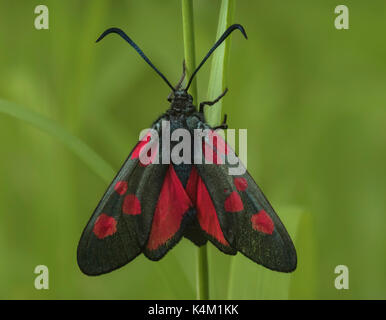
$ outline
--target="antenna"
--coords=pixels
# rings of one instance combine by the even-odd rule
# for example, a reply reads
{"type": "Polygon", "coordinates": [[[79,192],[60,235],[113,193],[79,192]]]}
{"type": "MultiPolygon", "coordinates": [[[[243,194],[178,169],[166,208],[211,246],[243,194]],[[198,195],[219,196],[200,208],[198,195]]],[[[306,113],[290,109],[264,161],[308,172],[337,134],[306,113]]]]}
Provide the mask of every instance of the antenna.
{"type": "Polygon", "coordinates": [[[101,36],[95,41],[98,42],[101,40],[107,35],[111,33],[115,33],[119,35],[133,47],[137,52],[147,63],[152,69],[156,71],[172,90],[175,91],[175,89],[170,83],[167,79],[153,64],[149,59],[130,37],[122,30],[118,28],[110,28],[106,30],[101,34],[101,36]]]}
{"type": "Polygon", "coordinates": [[[215,50],[218,46],[220,46],[225,39],[235,30],[237,29],[241,31],[241,32],[247,40],[248,39],[245,31],[243,27],[239,24],[233,24],[225,31],[219,39],[209,51],[202,61],[193,73],[189,80],[187,87],[185,89],[186,92],[189,88],[195,75],[210,56],[215,50]]]}

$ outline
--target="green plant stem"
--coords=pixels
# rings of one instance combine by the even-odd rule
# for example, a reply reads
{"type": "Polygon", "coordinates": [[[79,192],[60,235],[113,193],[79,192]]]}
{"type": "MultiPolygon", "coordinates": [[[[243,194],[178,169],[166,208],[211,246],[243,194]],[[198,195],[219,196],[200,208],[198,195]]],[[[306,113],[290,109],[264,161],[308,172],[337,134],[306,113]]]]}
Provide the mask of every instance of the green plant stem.
{"type": "MultiPolygon", "coordinates": [[[[186,64],[188,80],[194,71],[196,66],[195,59],[195,46],[194,31],[193,0],[182,0],[183,33],[184,37],[185,65],[186,64]]],[[[208,265],[207,248],[205,244],[197,249],[197,299],[204,300],[209,299],[209,280],[208,265]]],[[[194,101],[197,101],[197,88],[196,79],[194,79],[190,87],[190,93],[193,97],[194,101]]]]}
{"type": "Polygon", "coordinates": [[[197,264],[197,299],[200,300],[208,300],[209,298],[209,276],[208,263],[207,244],[197,248],[197,259],[198,257],[197,264]]]}
{"type": "MultiPolygon", "coordinates": [[[[185,63],[186,65],[187,79],[189,79],[195,69],[196,65],[195,49],[194,28],[193,4],[193,0],[182,0],[182,7],[183,29],[184,49],[185,63]]],[[[197,83],[195,78],[193,80],[189,90],[194,100],[197,101],[197,83]]]]}

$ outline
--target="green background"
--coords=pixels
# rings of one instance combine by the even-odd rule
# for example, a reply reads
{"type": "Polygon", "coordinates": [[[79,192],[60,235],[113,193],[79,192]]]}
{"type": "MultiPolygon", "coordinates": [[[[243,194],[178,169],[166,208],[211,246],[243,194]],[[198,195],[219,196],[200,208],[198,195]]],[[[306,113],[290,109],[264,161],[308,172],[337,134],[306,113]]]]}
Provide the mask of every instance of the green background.
{"type": "MultiPolygon", "coordinates": [[[[168,108],[168,88],[125,42],[113,36],[96,45],[95,40],[107,27],[116,26],[125,30],[174,84],[179,79],[183,54],[181,4],[179,0],[105,1],[8,1],[0,0],[0,136],[1,146],[0,169],[0,298],[15,299],[94,299],[195,298],[195,272],[196,248],[185,239],[160,262],[152,262],[141,256],[123,268],[101,277],[87,277],[80,272],[76,263],[76,246],[83,228],[115,173],[71,138],[75,135],[117,170],[137,140],[139,133],[168,108]],[[34,7],[45,3],[50,11],[50,29],[38,31],[34,27],[34,7]],[[41,264],[47,265],[50,272],[50,290],[34,289],[34,267],[41,264]],[[82,159],[54,135],[58,135],[86,154],[82,159]],[[42,130],[24,120],[34,121],[47,129],[42,130]],[[36,113],[51,121],[41,120],[36,113]],[[17,118],[4,113],[16,113],[17,118]]],[[[248,128],[248,168],[282,218],[295,241],[300,266],[293,274],[281,274],[264,269],[239,254],[233,258],[222,254],[209,244],[210,297],[252,299],[274,298],[375,299],[386,298],[386,201],[385,163],[386,159],[386,65],[385,18],[386,4],[384,0],[358,1],[259,0],[255,1],[237,1],[234,21],[244,25],[249,37],[247,42],[238,34],[233,36],[228,74],[228,93],[223,103],[230,128],[248,128]],[[344,3],[350,8],[350,30],[335,30],[334,7],[344,3]],[[347,265],[350,272],[350,290],[336,290],[334,285],[336,265],[347,265]]],[[[197,60],[201,59],[215,40],[220,1],[196,0],[194,4],[197,60]]],[[[210,63],[201,70],[197,78],[200,100],[205,99],[210,63]]]]}

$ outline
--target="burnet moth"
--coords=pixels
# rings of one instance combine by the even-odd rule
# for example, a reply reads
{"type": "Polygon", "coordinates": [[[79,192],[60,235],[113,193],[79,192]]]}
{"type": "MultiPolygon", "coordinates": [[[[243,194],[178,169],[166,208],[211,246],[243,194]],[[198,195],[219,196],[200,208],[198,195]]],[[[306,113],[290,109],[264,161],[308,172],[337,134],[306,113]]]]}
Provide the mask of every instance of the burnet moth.
{"type": "Polygon", "coordinates": [[[209,241],[226,254],[235,255],[238,251],[257,263],[275,271],[290,272],[296,269],[297,261],[296,251],[292,241],[281,221],[268,201],[247,170],[238,175],[229,175],[231,165],[224,156],[232,149],[216,133],[215,129],[226,128],[225,118],[221,126],[212,128],[205,122],[203,107],[212,105],[223,96],[225,92],[213,102],[202,102],[197,109],[188,90],[194,76],[213,52],[237,28],[247,38],[244,28],[239,23],[229,27],[214,45],[190,77],[185,89],[182,89],[183,77],[175,88],[152,63],[137,45],[119,28],[109,28],[98,38],[97,42],[110,33],[116,33],[129,43],[139,54],[163,79],[173,92],[169,95],[170,108],[152,124],[151,130],[161,137],[163,124],[168,121],[171,133],[178,129],[184,129],[193,134],[197,129],[203,129],[206,134],[200,142],[201,146],[192,150],[191,161],[176,164],[172,161],[159,161],[164,148],[172,148],[178,142],[170,140],[167,147],[161,138],[152,140],[153,134],[148,134],[139,141],[131,152],[99,203],[83,232],[78,246],[77,255],[78,264],[82,272],[88,275],[98,275],[110,272],[128,263],[141,253],[151,260],[159,260],[184,236],[198,246],[204,245],[209,241]],[[208,136],[217,136],[210,148],[206,148],[208,136]],[[149,161],[143,163],[141,155],[148,154],[151,149],[149,161]],[[212,163],[205,161],[208,153],[212,156],[212,163]]]}

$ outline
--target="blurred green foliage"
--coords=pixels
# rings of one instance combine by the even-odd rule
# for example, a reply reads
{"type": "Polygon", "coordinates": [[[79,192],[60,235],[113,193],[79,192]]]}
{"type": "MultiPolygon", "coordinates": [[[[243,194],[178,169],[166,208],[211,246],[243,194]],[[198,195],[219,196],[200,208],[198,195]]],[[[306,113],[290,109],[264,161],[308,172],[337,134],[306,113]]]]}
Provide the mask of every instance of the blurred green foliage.
{"type": "MultiPolygon", "coordinates": [[[[209,246],[210,288],[211,298],[324,298],[335,299],[386,298],[386,233],[385,125],[386,119],[386,44],[384,40],[386,2],[381,0],[348,2],[350,13],[350,30],[338,31],[334,27],[336,1],[260,1],[237,1],[234,21],[245,25],[250,40],[232,37],[228,82],[229,92],[223,102],[223,109],[228,115],[231,128],[248,128],[248,168],[279,213],[295,240],[299,258],[298,270],[291,275],[275,273],[256,265],[239,254],[234,259],[209,246]],[[335,265],[346,264],[350,271],[350,290],[337,291],[334,287],[335,265]]],[[[167,108],[168,89],[155,73],[121,40],[111,37],[96,45],[94,40],[106,27],[117,26],[125,29],[174,84],[179,78],[184,53],[180,1],[129,1],[85,0],[12,2],[0,0],[0,71],[0,88],[1,110],[14,104],[59,125],[59,130],[84,142],[117,170],[136,141],[139,133],[167,108]],[[50,8],[50,30],[34,30],[34,7],[42,2],[50,8]]],[[[81,231],[106,188],[109,172],[104,179],[58,138],[23,121],[2,113],[0,119],[1,158],[0,227],[0,298],[116,299],[173,298],[195,298],[195,247],[185,239],[160,262],[154,263],[141,256],[122,269],[101,277],[85,277],[76,266],[76,247],[81,231]],[[33,286],[35,265],[46,264],[50,271],[50,290],[37,291],[33,286]]],[[[220,1],[196,0],[195,5],[196,47],[198,61],[215,41],[220,1]]],[[[198,74],[198,92],[201,99],[206,95],[210,64],[198,74]]]]}

